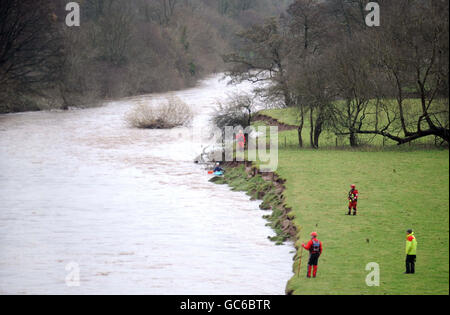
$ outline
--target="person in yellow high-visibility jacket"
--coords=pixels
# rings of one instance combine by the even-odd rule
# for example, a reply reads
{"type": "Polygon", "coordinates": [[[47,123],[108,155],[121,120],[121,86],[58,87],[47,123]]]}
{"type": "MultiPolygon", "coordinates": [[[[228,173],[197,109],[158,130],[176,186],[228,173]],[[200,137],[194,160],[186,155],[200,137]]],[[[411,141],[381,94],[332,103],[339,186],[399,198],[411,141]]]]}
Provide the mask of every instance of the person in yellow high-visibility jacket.
{"type": "Polygon", "coordinates": [[[417,257],[417,241],[413,231],[411,229],[407,231],[406,244],[406,270],[405,274],[415,274],[415,265],[417,257]]]}

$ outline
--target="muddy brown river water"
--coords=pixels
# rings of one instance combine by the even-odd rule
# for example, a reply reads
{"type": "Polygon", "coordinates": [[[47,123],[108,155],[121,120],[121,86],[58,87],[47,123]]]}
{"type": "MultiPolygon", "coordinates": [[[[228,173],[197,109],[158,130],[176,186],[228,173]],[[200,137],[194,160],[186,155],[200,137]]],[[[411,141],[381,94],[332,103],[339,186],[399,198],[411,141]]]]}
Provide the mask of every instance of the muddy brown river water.
{"type": "MultiPolygon", "coordinates": [[[[292,275],[292,245],[276,246],[266,238],[273,233],[262,217],[265,213],[258,208],[260,202],[252,201],[243,193],[232,192],[228,187],[211,184],[204,168],[192,162],[203,146],[208,144],[208,139],[182,130],[172,131],[137,130],[127,127],[124,116],[136,103],[157,101],[167,95],[161,94],[137,97],[108,103],[103,107],[80,110],[13,114],[0,116],[0,294],[284,294],[286,283],[292,275]]],[[[196,88],[174,93],[192,107],[196,112],[193,128],[205,128],[217,100],[223,100],[227,94],[237,89],[250,90],[250,85],[228,86],[217,75],[201,82],[196,88]]]]}

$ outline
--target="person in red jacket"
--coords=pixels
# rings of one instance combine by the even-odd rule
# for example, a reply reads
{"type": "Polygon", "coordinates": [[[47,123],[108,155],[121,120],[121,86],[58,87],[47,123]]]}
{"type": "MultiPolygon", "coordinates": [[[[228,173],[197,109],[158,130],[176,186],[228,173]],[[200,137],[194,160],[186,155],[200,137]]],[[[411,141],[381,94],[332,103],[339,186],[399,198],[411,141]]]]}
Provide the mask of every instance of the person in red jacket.
{"type": "Polygon", "coordinates": [[[351,185],[351,189],[348,196],[349,201],[348,214],[349,215],[351,215],[352,214],[352,210],[353,208],[353,215],[356,216],[357,214],[357,206],[359,194],[358,190],[356,189],[356,185],[352,184],[354,185],[351,185]]]}
{"type": "Polygon", "coordinates": [[[240,130],[238,134],[236,136],[236,140],[238,145],[241,150],[244,150],[246,141],[245,135],[243,131],[244,130],[240,130]]]}
{"type": "Polygon", "coordinates": [[[313,232],[312,234],[311,232],[311,239],[308,243],[307,245],[303,244],[302,243],[302,247],[310,252],[310,256],[308,264],[308,268],[307,277],[311,279],[311,271],[313,271],[313,277],[316,278],[318,269],[318,262],[323,250],[323,246],[321,241],[317,239],[318,235],[317,232],[313,232]]]}

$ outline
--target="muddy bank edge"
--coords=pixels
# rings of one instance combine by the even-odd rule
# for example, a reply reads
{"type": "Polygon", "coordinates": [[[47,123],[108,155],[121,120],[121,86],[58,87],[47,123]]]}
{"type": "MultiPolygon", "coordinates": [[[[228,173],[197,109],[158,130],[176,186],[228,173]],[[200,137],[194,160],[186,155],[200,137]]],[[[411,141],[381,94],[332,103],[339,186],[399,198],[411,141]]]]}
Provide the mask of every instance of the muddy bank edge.
{"type": "MultiPolygon", "coordinates": [[[[223,164],[225,171],[225,176],[221,177],[213,177],[210,181],[217,184],[227,184],[235,191],[241,191],[245,192],[250,196],[252,200],[262,200],[260,207],[261,210],[268,211],[268,214],[263,216],[268,222],[268,225],[275,231],[276,235],[268,238],[278,245],[282,245],[285,241],[290,240],[294,243],[298,254],[298,248],[297,244],[299,227],[294,224],[294,215],[291,208],[286,204],[284,194],[286,181],[275,172],[261,172],[257,166],[250,162],[227,162],[223,164]]],[[[286,294],[291,295],[293,292],[286,287],[286,294]]],[[[297,253],[293,258],[294,262],[297,262],[297,253]]],[[[295,263],[293,269],[295,271],[295,263]]]]}

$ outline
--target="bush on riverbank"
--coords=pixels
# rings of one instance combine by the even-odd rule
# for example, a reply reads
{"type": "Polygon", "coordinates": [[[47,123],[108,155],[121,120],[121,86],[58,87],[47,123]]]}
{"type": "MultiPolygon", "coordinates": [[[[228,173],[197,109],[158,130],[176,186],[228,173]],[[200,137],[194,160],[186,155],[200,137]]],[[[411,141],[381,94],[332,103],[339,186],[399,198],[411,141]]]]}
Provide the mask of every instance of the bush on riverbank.
{"type": "Polygon", "coordinates": [[[193,120],[193,113],[189,106],[178,98],[176,97],[171,97],[166,99],[166,103],[156,105],[140,103],[126,115],[126,120],[132,127],[144,129],[169,129],[181,126],[187,125],[193,120]]]}

